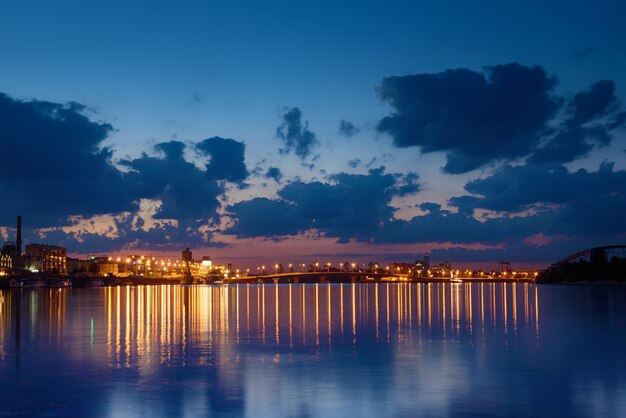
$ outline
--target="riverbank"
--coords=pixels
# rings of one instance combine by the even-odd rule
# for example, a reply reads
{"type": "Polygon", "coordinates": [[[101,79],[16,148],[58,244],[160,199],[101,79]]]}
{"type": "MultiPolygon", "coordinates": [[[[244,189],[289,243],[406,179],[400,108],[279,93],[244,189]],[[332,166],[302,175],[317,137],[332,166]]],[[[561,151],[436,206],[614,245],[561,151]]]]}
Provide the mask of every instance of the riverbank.
{"type": "Polygon", "coordinates": [[[608,262],[590,262],[585,260],[574,263],[563,263],[554,265],[539,274],[537,278],[537,283],[577,283],[581,284],[588,283],[626,283],[626,259],[615,257],[608,262]]]}

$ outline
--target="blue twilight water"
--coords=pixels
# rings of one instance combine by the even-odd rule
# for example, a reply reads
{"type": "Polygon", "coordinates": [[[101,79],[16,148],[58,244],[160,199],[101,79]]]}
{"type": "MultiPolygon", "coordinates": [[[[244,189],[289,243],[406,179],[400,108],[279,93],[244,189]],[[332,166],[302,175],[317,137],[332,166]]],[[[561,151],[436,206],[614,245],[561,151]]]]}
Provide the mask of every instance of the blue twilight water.
{"type": "Polygon", "coordinates": [[[0,416],[122,416],[367,417],[456,416],[463,415],[510,416],[626,416],[626,286],[538,286],[527,284],[381,284],[355,285],[311,285],[157,286],[24,290],[0,290],[0,416]]]}

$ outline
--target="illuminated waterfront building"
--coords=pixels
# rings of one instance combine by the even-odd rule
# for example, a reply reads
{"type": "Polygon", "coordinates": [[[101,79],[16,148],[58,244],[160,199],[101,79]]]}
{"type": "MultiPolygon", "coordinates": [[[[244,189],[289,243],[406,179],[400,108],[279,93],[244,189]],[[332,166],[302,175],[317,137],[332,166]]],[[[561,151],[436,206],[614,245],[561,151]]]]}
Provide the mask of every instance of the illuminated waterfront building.
{"type": "Polygon", "coordinates": [[[421,260],[416,260],[414,268],[415,268],[415,274],[418,276],[426,276],[428,271],[430,268],[430,259],[428,255],[425,255],[423,259],[421,260]]]}
{"type": "Polygon", "coordinates": [[[65,247],[55,246],[40,244],[30,244],[26,246],[25,260],[26,266],[29,270],[47,273],[54,273],[62,275],[67,274],[67,252],[65,247]]]}
{"type": "Polygon", "coordinates": [[[0,253],[0,267],[9,268],[13,268],[13,263],[16,257],[17,253],[17,247],[15,242],[10,241],[6,241],[4,244],[0,253]]]}
{"type": "Polygon", "coordinates": [[[1,255],[0,253],[0,268],[12,268],[13,266],[13,259],[10,255],[2,253],[1,255]]]}

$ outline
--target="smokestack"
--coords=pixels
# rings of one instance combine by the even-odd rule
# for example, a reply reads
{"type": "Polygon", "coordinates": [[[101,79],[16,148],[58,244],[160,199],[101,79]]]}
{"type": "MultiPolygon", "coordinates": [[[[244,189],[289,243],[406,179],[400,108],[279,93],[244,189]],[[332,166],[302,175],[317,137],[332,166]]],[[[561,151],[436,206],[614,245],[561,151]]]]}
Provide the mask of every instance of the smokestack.
{"type": "Polygon", "coordinates": [[[21,217],[19,214],[17,217],[17,234],[16,238],[17,256],[21,258],[22,252],[22,232],[21,217]]]}

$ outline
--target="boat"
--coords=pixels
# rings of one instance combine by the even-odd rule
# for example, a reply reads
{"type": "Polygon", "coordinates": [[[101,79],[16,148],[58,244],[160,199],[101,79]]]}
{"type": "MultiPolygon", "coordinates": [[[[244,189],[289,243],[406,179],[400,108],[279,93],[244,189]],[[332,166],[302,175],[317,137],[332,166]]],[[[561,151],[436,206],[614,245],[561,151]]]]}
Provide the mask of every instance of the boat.
{"type": "Polygon", "coordinates": [[[53,288],[69,287],[72,286],[72,282],[68,279],[56,278],[54,279],[50,279],[46,281],[45,286],[53,288]]]}
{"type": "Polygon", "coordinates": [[[104,286],[104,281],[100,278],[86,278],[82,283],[83,288],[84,287],[99,287],[104,286]]]}
{"type": "Polygon", "coordinates": [[[9,288],[40,288],[43,286],[43,282],[39,278],[33,277],[23,277],[21,278],[12,278],[9,283],[9,288]]]}

